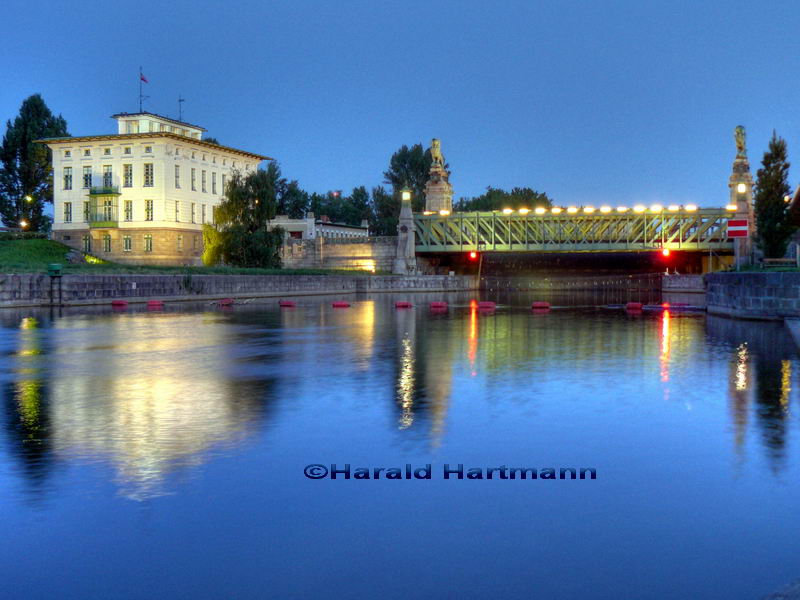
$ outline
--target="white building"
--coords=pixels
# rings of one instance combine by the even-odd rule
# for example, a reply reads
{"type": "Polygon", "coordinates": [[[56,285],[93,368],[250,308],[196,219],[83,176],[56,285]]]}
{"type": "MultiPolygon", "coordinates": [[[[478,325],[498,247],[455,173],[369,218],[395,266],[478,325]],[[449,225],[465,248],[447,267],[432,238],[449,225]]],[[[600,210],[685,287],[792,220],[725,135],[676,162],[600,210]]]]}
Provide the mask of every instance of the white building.
{"type": "Polygon", "coordinates": [[[53,154],[54,186],[54,208],[53,239],[73,247],[116,262],[171,265],[200,264],[203,223],[213,223],[214,209],[221,201],[226,183],[235,171],[245,174],[257,170],[259,163],[269,157],[201,140],[204,128],[150,113],[122,114],[112,115],[118,124],[118,134],[44,139],[53,154]]]}
{"type": "Polygon", "coordinates": [[[369,237],[369,233],[367,221],[363,220],[360,226],[356,226],[343,223],[332,222],[324,215],[315,220],[314,213],[308,212],[306,218],[300,219],[292,219],[285,215],[278,215],[271,222],[271,226],[279,226],[286,231],[286,237],[294,239],[339,238],[355,239],[369,237]]]}

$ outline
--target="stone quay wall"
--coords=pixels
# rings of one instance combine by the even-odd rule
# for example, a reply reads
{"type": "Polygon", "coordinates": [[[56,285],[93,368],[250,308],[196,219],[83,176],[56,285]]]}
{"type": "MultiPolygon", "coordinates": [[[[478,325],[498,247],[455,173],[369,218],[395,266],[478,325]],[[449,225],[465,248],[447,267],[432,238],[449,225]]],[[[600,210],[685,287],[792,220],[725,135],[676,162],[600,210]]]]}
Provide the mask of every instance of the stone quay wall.
{"type": "Polygon", "coordinates": [[[362,292],[464,291],[477,289],[477,279],[466,276],[378,276],[356,275],[140,275],[133,274],[103,275],[68,274],[54,279],[45,274],[0,274],[0,307],[31,306],[46,306],[59,303],[59,284],[62,305],[106,304],[115,299],[123,299],[132,302],[145,302],[149,300],[184,301],[227,298],[244,298],[334,294],[351,294],[362,292]]]}
{"type": "Polygon", "coordinates": [[[709,313],[749,319],[779,319],[800,317],[800,272],[752,272],[734,273],[712,273],[705,275],[707,309],[709,313]]]}
{"type": "Polygon", "coordinates": [[[300,240],[288,239],[281,248],[281,258],[284,268],[311,268],[357,270],[392,272],[397,246],[397,237],[374,237],[361,240],[357,238],[335,238],[329,239],[323,238],[300,240]]]}

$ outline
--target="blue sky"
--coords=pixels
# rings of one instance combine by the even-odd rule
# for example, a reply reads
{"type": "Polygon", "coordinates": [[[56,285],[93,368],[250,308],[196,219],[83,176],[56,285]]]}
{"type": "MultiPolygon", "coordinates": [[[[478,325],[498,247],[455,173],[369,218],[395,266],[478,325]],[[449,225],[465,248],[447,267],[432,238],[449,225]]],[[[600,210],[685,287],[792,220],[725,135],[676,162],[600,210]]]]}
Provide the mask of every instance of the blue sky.
{"type": "MultiPolygon", "coordinates": [[[[14,118],[24,97],[39,91],[53,111],[63,113],[73,135],[113,133],[112,113],[137,110],[139,65],[149,80],[145,109],[176,117],[178,93],[186,98],[184,119],[205,126],[222,143],[276,157],[286,177],[299,180],[304,189],[319,192],[380,184],[390,155],[401,145],[441,138],[456,197],[478,195],[487,187],[530,186],[565,204],[660,202],[721,206],[727,202],[727,180],[734,155],[733,127],[745,124],[754,175],[773,128],[788,141],[790,160],[800,161],[799,52],[795,39],[800,23],[799,2],[565,2],[531,2],[345,2],[51,2],[39,4],[14,0],[5,3],[0,119],[14,118]]],[[[791,170],[791,186],[798,184],[797,168],[791,170]]]]}

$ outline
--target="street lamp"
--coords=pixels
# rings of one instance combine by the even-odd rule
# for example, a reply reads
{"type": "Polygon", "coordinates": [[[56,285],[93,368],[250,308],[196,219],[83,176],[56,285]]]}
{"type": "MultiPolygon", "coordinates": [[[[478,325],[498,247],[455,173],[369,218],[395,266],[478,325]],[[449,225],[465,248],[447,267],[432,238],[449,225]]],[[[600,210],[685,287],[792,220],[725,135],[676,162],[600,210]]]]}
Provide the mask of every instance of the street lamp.
{"type": "Polygon", "coordinates": [[[25,197],[25,201],[28,203],[30,203],[34,200],[33,199],[31,195],[26,195],[25,197]]]}
{"type": "Polygon", "coordinates": [[[401,197],[403,201],[410,201],[412,196],[411,191],[409,188],[403,188],[401,191],[401,197]]]}
{"type": "Polygon", "coordinates": [[[738,183],[737,187],[737,191],[739,194],[743,194],[745,193],[747,188],[746,187],[745,183],[738,183]]]}
{"type": "Polygon", "coordinates": [[[21,228],[23,229],[27,228],[28,224],[29,223],[25,220],[21,220],[20,223],[19,222],[21,228]]]}

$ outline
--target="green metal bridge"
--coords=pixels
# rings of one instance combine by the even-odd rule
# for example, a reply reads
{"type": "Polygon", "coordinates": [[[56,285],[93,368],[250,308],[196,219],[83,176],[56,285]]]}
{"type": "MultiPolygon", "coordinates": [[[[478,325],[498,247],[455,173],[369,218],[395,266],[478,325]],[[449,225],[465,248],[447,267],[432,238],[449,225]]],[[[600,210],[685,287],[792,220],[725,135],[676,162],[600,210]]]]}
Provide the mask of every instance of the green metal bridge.
{"type": "Polygon", "coordinates": [[[507,252],[639,252],[667,249],[689,251],[733,251],[733,241],[727,235],[727,220],[736,216],[731,207],[718,209],[688,209],[682,208],[646,209],[642,207],[612,211],[604,207],[602,211],[585,208],[554,209],[531,211],[478,212],[445,214],[414,214],[417,253],[480,251],[507,252]]]}

